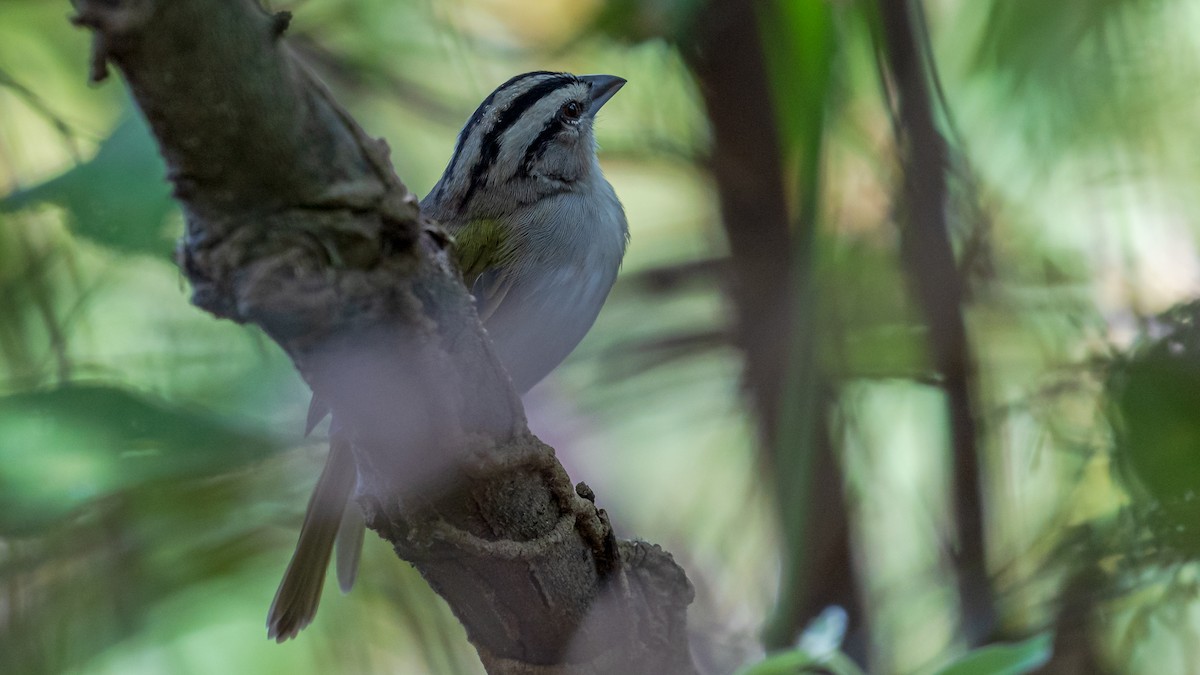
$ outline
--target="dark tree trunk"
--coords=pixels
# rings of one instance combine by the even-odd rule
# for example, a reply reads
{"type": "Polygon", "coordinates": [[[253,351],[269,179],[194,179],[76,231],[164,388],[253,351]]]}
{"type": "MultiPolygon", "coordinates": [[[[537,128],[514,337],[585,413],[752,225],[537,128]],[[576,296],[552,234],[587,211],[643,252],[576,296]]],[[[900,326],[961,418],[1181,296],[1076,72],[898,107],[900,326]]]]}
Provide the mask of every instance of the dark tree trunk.
{"type": "Polygon", "coordinates": [[[894,79],[893,103],[898,119],[897,133],[904,166],[903,207],[900,213],[902,261],[928,326],[931,350],[945,391],[952,444],[953,483],[952,489],[957,537],[955,561],[966,636],[973,646],[982,643],[995,626],[996,612],[986,562],[984,517],[973,386],[974,365],[963,312],[965,303],[963,286],[950,239],[946,216],[947,144],[935,125],[927,77],[927,65],[923,59],[912,3],[907,0],[878,0],[887,72],[894,79]]]}
{"type": "MultiPolygon", "coordinates": [[[[758,421],[765,476],[773,477],[784,537],[783,566],[779,601],[763,636],[767,649],[781,649],[792,645],[804,626],[829,604],[840,604],[850,615],[853,657],[866,662],[866,620],[857,594],[841,468],[827,423],[830,394],[816,363],[815,328],[813,324],[811,250],[816,225],[815,210],[794,217],[789,213],[782,147],[760,29],[760,18],[755,0],[716,0],[708,2],[698,21],[693,42],[682,47],[698,82],[712,127],[714,145],[710,165],[721,199],[722,221],[730,249],[730,295],[737,312],[736,339],[745,356],[745,381],[758,421]],[[783,422],[803,416],[808,424],[789,424],[799,437],[782,435],[783,422]],[[801,491],[791,482],[798,474],[806,476],[808,485],[801,491]],[[808,467],[807,471],[792,471],[799,461],[808,467]],[[799,403],[802,409],[784,407],[785,401],[799,403]],[[805,394],[787,396],[789,386],[805,394]],[[806,496],[800,504],[792,493],[806,496]]],[[[817,195],[803,195],[815,204],[817,195]]]]}

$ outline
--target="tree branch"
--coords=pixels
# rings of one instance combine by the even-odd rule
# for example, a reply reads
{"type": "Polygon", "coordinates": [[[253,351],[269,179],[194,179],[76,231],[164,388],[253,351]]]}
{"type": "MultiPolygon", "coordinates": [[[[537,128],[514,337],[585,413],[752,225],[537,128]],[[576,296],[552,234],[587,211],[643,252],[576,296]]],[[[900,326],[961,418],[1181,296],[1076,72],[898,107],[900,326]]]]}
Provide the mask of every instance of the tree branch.
{"type": "Polygon", "coordinates": [[[990,581],[987,573],[981,476],[977,445],[978,431],[973,402],[973,361],[963,313],[965,299],[945,217],[947,152],[946,142],[935,126],[925,71],[908,0],[878,0],[888,68],[895,81],[894,101],[899,116],[898,138],[904,157],[904,206],[901,253],[908,276],[927,320],[933,357],[944,382],[952,438],[954,483],[952,489],[957,529],[957,556],[959,591],[968,642],[978,644],[993,630],[996,616],[990,581]]]}
{"type": "Polygon", "coordinates": [[[157,138],[188,223],[178,258],[194,289],[193,303],[217,316],[259,326],[289,354],[299,371],[351,433],[359,478],[359,500],[369,524],[448,601],[490,673],[693,672],[685,629],[692,589],[683,571],[657,545],[616,540],[606,515],[583,484],[575,490],[551,450],[528,432],[519,399],[482,333],[469,297],[448,260],[449,240],[437,225],[420,217],[416,199],[391,170],[386,144],[370,138],[306,71],[281,39],[290,15],[268,15],[252,0],[76,0],[77,22],[93,31],[93,79],[103,79],[107,62],[117,65],[157,138]]]}

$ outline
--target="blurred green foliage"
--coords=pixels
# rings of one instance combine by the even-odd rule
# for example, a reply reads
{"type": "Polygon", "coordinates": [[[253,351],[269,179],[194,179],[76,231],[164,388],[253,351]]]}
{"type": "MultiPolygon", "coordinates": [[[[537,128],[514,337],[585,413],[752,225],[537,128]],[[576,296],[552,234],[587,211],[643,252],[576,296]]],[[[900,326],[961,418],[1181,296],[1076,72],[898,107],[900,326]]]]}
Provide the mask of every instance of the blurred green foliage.
{"type": "MultiPolygon", "coordinates": [[[[345,598],[328,592],[315,625],[282,647],[266,641],[262,622],[322,459],[321,441],[301,439],[307,393],[284,356],[260,335],[194,311],[169,256],[182,225],[151,140],[118,83],[86,88],[87,38],[67,23],[68,2],[0,1],[0,672],[481,672],[461,628],[415,572],[369,540],[358,588],[345,598]]],[[[1195,489],[1200,477],[1200,350],[1194,300],[1200,292],[1200,164],[1195,161],[1200,8],[1184,0],[956,0],[925,3],[939,123],[951,144],[949,214],[971,300],[966,312],[977,355],[984,423],[991,550],[1006,632],[1013,638],[1076,629],[1085,639],[1056,641],[1048,668],[1084,649],[1116,673],[1200,673],[1195,489]]],[[[421,195],[440,175],[460,124],[488,91],[514,73],[539,68],[621,74],[631,82],[606,108],[598,127],[604,168],[627,207],[634,239],[620,282],[591,335],[559,372],[527,398],[532,427],[556,448],[573,477],[591,484],[622,536],[642,536],[673,551],[698,587],[691,618],[698,661],[713,673],[762,662],[758,633],[778,598],[779,567],[803,560],[762,486],[800,484],[805,466],[784,463],[780,475],[762,476],[753,419],[742,402],[739,354],[731,345],[722,233],[709,167],[710,137],[698,90],[681,53],[707,4],[694,0],[642,2],[305,0],[271,5],[295,11],[290,42],[371,133],[388,139],[399,174],[421,195]]],[[[897,262],[894,195],[899,171],[877,60],[879,35],[862,2],[766,2],[761,24],[773,100],[743,102],[776,110],[795,221],[818,223],[800,258],[811,261],[813,302],[803,315],[837,403],[833,426],[848,478],[851,516],[873,634],[872,672],[1014,672],[1047,656],[1045,638],[964,654],[950,591],[953,566],[946,552],[945,419],[921,328],[897,262]]]]}
{"type": "Polygon", "coordinates": [[[1128,354],[1114,363],[1107,386],[1111,393],[1116,456],[1137,507],[1151,516],[1149,521],[1159,543],[1168,545],[1189,556],[1200,554],[1200,472],[1200,348],[1200,302],[1188,302],[1149,319],[1141,342],[1128,354]]]}
{"type": "Polygon", "coordinates": [[[16,537],[36,535],[102,496],[165,481],[216,475],[258,462],[277,449],[280,444],[249,431],[240,431],[215,416],[176,407],[114,386],[70,383],[51,390],[16,393],[0,399],[0,483],[12,487],[0,496],[0,536],[16,537]]]}
{"type": "MultiPolygon", "coordinates": [[[[951,664],[936,671],[936,675],[1022,675],[1033,672],[1047,663],[1051,654],[1051,640],[1049,635],[1039,635],[1020,643],[984,646],[968,653],[951,664]]],[[[862,675],[862,671],[846,656],[837,651],[827,655],[816,655],[799,648],[773,655],[758,663],[738,671],[738,675],[789,675],[808,672],[821,672],[833,675],[862,675]]]]}
{"type": "Polygon", "coordinates": [[[54,204],[64,209],[73,232],[77,235],[118,252],[170,255],[174,248],[174,241],[182,232],[167,228],[164,222],[168,214],[175,211],[165,180],[165,166],[158,154],[144,122],[132,110],[107,138],[101,142],[92,158],[75,166],[58,176],[31,188],[15,192],[0,201],[0,211],[15,211],[46,203],[54,204]]]}

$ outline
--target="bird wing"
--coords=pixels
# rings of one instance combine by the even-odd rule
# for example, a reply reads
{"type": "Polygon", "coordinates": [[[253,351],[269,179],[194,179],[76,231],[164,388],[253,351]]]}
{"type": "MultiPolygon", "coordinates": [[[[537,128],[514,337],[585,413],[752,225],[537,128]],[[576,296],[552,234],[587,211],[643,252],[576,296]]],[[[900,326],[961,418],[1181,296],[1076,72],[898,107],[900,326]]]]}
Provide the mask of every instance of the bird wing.
{"type": "Polygon", "coordinates": [[[512,251],[507,227],[499,221],[490,219],[482,219],[469,222],[454,232],[454,256],[465,284],[475,298],[477,311],[480,320],[486,322],[499,306],[512,286],[514,276],[511,272],[512,251]]]}
{"type": "Polygon", "coordinates": [[[506,269],[499,269],[493,268],[478,276],[471,288],[471,293],[475,297],[477,313],[481,322],[486,323],[503,301],[512,285],[512,275],[508,273],[506,269]]]}

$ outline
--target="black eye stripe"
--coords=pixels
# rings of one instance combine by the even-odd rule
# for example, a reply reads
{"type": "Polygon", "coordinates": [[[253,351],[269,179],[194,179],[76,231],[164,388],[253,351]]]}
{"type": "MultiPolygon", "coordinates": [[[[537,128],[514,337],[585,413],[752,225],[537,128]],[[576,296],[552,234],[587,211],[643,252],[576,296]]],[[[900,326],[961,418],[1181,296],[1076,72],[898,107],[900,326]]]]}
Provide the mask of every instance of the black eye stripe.
{"type": "Polygon", "coordinates": [[[563,105],[559,113],[547,122],[539,133],[526,149],[521,162],[519,175],[528,176],[531,172],[533,163],[543,155],[549,145],[568,122],[573,123],[582,117],[583,107],[578,101],[572,100],[563,105]]]}
{"type": "Polygon", "coordinates": [[[562,130],[564,122],[556,116],[545,124],[543,128],[527,148],[521,163],[521,174],[528,176],[533,164],[544,152],[554,138],[562,130]]]}

